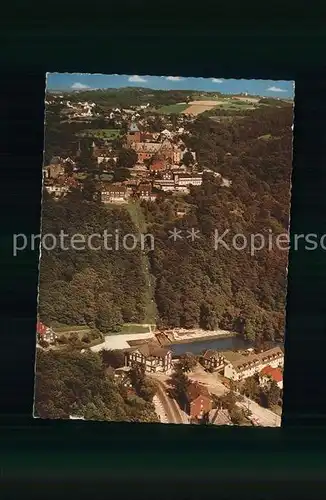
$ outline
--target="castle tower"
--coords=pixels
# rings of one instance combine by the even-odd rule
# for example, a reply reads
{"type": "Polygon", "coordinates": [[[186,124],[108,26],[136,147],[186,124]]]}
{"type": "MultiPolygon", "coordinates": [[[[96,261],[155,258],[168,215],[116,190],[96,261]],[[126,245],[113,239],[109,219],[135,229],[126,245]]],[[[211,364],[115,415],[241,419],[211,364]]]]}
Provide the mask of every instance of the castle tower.
{"type": "Polygon", "coordinates": [[[129,125],[127,137],[127,142],[128,146],[132,144],[133,143],[138,143],[141,141],[141,137],[139,129],[136,123],[132,122],[131,123],[130,125],[129,125]]]}

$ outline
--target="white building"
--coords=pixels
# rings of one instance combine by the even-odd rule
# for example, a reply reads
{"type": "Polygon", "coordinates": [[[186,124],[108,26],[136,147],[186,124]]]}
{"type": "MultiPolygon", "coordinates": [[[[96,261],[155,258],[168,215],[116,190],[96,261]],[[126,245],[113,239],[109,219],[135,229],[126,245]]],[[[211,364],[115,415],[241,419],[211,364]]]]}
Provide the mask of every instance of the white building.
{"type": "Polygon", "coordinates": [[[174,178],[175,180],[175,184],[179,186],[190,186],[188,185],[200,186],[202,183],[202,175],[198,174],[197,175],[185,174],[176,174],[174,178]]]}
{"type": "Polygon", "coordinates": [[[225,359],[224,374],[225,377],[235,381],[240,381],[259,373],[266,367],[270,366],[273,368],[278,368],[283,367],[284,361],[284,355],[282,351],[279,347],[274,348],[259,354],[242,355],[234,352],[228,352],[222,353],[225,359]]]}
{"type": "Polygon", "coordinates": [[[103,187],[101,191],[101,201],[104,203],[126,203],[127,200],[129,195],[128,194],[126,187],[121,185],[108,185],[103,187]]]}
{"type": "Polygon", "coordinates": [[[58,197],[63,196],[69,192],[69,187],[67,186],[49,185],[45,185],[45,188],[50,194],[54,194],[55,197],[58,197]]]}

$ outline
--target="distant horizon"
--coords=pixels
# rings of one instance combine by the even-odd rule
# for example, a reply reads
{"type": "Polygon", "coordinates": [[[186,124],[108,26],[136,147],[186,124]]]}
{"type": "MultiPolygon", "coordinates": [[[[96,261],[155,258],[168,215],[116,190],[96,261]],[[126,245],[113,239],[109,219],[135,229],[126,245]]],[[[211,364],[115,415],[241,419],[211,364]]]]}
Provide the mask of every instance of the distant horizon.
{"type": "Polygon", "coordinates": [[[212,93],[217,92],[223,94],[245,94],[266,97],[294,99],[294,81],[235,79],[166,76],[113,75],[68,73],[47,73],[46,78],[46,90],[58,92],[86,91],[103,90],[110,90],[126,88],[140,88],[152,90],[171,91],[176,90],[194,92],[199,91],[212,93]]]}

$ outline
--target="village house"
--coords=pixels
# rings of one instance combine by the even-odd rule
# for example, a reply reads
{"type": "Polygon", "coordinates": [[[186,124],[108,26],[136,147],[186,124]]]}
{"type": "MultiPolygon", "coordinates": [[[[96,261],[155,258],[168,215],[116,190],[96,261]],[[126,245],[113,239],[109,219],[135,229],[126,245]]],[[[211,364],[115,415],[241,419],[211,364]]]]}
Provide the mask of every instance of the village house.
{"type": "Polygon", "coordinates": [[[202,183],[202,175],[200,174],[193,175],[191,174],[177,174],[174,176],[175,184],[180,187],[193,185],[194,186],[200,186],[202,183]]]}
{"type": "Polygon", "coordinates": [[[193,382],[189,384],[186,395],[187,399],[187,403],[186,410],[191,419],[199,419],[207,412],[212,411],[212,400],[209,392],[206,387],[196,382],[193,382]]]}
{"type": "Polygon", "coordinates": [[[161,144],[160,143],[146,142],[139,142],[137,143],[133,143],[129,146],[133,149],[134,149],[137,154],[138,159],[138,163],[142,164],[146,160],[150,160],[153,156],[159,152],[161,148],[161,144]]]}
{"type": "Polygon", "coordinates": [[[42,341],[52,344],[56,342],[57,336],[53,330],[52,328],[45,326],[41,321],[37,321],[37,339],[39,342],[42,341]]]}
{"type": "Polygon", "coordinates": [[[103,185],[101,192],[101,201],[104,203],[124,203],[127,201],[128,195],[127,188],[123,185],[119,185],[109,184],[104,186],[103,185]]]}
{"type": "Polygon", "coordinates": [[[175,189],[175,183],[173,179],[160,179],[156,181],[155,181],[153,185],[156,188],[166,192],[174,191],[175,189]]]}
{"type": "Polygon", "coordinates": [[[169,139],[164,139],[161,145],[160,152],[160,153],[165,159],[170,161],[172,164],[174,161],[174,154],[175,148],[169,139]]]}
{"type": "Polygon", "coordinates": [[[225,360],[225,359],[221,354],[220,352],[212,350],[206,350],[200,358],[200,362],[205,368],[206,369],[215,371],[224,368],[225,360]]]}
{"type": "Polygon", "coordinates": [[[179,218],[181,218],[185,216],[186,214],[187,216],[187,210],[184,208],[177,208],[175,212],[176,216],[179,218]]]}
{"type": "Polygon", "coordinates": [[[257,354],[251,354],[244,356],[244,355],[232,352],[226,352],[222,353],[225,359],[224,376],[229,379],[236,381],[241,381],[258,373],[269,364],[273,368],[282,367],[284,362],[284,355],[282,351],[278,346],[267,351],[257,354]]]}
{"type": "Polygon", "coordinates": [[[169,350],[152,343],[147,343],[149,344],[144,344],[136,348],[125,351],[125,365],[128,366],[139,365],[143,367],[146,372],[162,372],[166,373],[170,371],[172,366],[172,352],[169,350]]]}
{"type": "Polygon", "coordinates": [[[142,200],[151,201],[155,201],[157,197],[157,194],[152,192],[152,188],[151,184],[147,183],[148,184],[142,183],[138,186],[136,193],[139,197],[142,200]]]}
{"type": "Polygon", "coordinates": [[[55,164],[51,164],[43,168],[44,176],[44,178],[49,179],[57,179],[59,176],[64,175],[65,171],[64,167],[61,163],[57,163],[55,164]]]}
{"type": "Polygon", "coordinates": [[[281,389],[283,389],[283,377],[282,370],[279,368],[274,368],[268,365],[262,369],[259,375],[259,381],[261,386],[265,387],[269,385],[271,385],[270,384],[272,380],[276,382],[277,386],[281,389]]]}
{"type": "Polygon", "coordinates": [[[130,367],[126,367],[126,366],[114,369],[113,367],[109,366],[106,370],[107,375],[113,377],[118,384],[128,389],[132,388],[132,385],[130,379],[130,367]]]}
{"type": "Polygon", "coordinates": [[[170,130],[166,129],[165,129],[161,132],[161,136],[163,136],[163,137],[168,139],[172,139],[173,135],[173,134],[170,130]]]}
{"type": "Polygon", "coordinates": [[[167,180],[174,180],[173,171],[169,170],[166,171],[161,174],[162,179],[167,180]]]}
{"type": "Polygon", "coordinates": [[[108,154],[101,154],[100,152],[100,156],[97,156],[97,162],[99,166],[101,163],[111,161],[115,163],[116,165],[118,157],[116,155],[108,154]]]}
{"type": "Polygon", "coordinates": [[[166,161],[164,158],[160,157],[154,157],[152,161],[149,168],[151,172],[155,172],[162,171],[166,169],[166,161]]]}
{"type": "Polygon", "coordinates": [[[176,147],[175,147],[173,151],[173,162],[174,164],[178,164],[182,161],[181,160],[183,153],[181,150],[176,147]]]}
{"type": "Polygon", "coordinates": [[[276,347],[265,351],[264,351],[258,354],[261,364],[265,366],[269,365],[274,368],[283,367],[284,365],[284,354],[280,347],[276,347]]]}

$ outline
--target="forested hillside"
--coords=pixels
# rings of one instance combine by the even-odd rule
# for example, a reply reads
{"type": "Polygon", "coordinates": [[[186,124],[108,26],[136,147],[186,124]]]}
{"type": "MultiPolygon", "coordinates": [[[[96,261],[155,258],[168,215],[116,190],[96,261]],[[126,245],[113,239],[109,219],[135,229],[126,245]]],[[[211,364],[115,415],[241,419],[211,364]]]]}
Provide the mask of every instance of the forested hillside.
{"type": "Polygon", "coordinates": [[[35,407],[34,412],[37,417],[51,419],[66,419],[70,416],[80,416],[87,420],[125,421],[130,422],[158,422],[152,400],[154,391],[151,382],[144,378],[138,394],[131,394],[111,376],[107,374],[105,367],[99,354],[89,352],[83,353],[72,351],[60,352],[39,350],[37,353],[35,407]]]}
{"type": "Polygon", "coordinates": [[[232,247],[230,239],[239,232],[249,238],[251,234],[261,233],[267,238],[271,231],[274,237],[288,231],[290,192],[292,138],[292,110],[288,108],[278,109],[256,110],[244,119],[221,125],[207,118],[198,118],[193,125],[192,136],[184,139],[196,150],[200,165],[220,172],[224,176],[232,180],[232,186],[228,188],[220,187],[220,181],[207,176],[201,187],[192,189],[186,200],[193,207],[191,213],[180,221],[168,221],[168,208],[166,204],[152,204],[144,207],[149,222],[155,235],[155,248],[151,255],[152,271],[156,278],[156,301],[162,324],[168,326],[194,327],[199,325],[205,328],[219,327],[238,331],[248,338],[272,340],[283,335],[286,293],[286,277],[287,251],[277,248],[274,242],[271,250],[267,246],[250,256],[250,247],[240,251],[232,247]],[[200,231],[200,238],[192,242],[185,239],[174,242],[169,238],[168,230],[174,227],[183,230],[194,228],[200,231]],[[229,230],[226,240],[230,245],[230,250],[219,246],[218,250],[214,249],[213,233],[216,229],[220,235],[229,230]]]}
{"type": "MultiPolygon", "coordinates": [[[[123,235],[130,233],[138,234],[127,211],[122,208],[108,208],[95,203],[82,200],[72,194],[59,201],[55,201],[45,192],[43,197],[42,234],[52,234],[56,236],[58,244],[53,250],[42,249],[40,269],[39,313],[42,320],[47,324],[55,322],[71,325],[86,325],[94,326],[104,333],[118,331],[123,322],[140,322],[144,320],[146,301],[146,293],[145,278],[142,270],[140,247],[132,251],[125,250],[121,244],[116,251],[115,234],[123,235]],[[74,250],[69,243],[71,236],[81,234],[86,238],[92,234],[104,234],[104,230],[115,237],[108,239],[107,245],[114,250],[106,250],[103,245],[100,250],[93,250],[86,244],[84,249],[74,250]],[[69,236],[66,240],[65,251],[60,242],[60,231],[69,236]]],[[[97,239],[93,244],[97,247],[101,240],[97,239]]],[[[47,244],[52,245],[50,239],[47,244]]]]}

